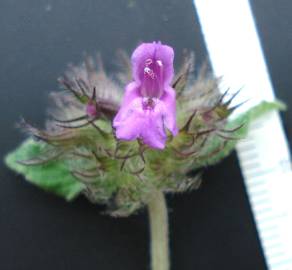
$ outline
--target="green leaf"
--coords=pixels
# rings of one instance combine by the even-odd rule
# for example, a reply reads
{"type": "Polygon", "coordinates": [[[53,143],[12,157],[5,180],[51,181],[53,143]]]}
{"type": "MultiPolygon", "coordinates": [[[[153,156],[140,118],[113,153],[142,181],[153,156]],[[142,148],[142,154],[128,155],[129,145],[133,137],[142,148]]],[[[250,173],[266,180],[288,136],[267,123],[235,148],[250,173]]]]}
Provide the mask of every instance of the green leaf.
{"type": "Polygon", "coordinates": [[[215,164],[230,154],[235,147],[238,141],[246,136],[248,131],[249,125],[252,121],[268,112],[275,110],[285,110],[286,108],[285,104],[279,101],[269,102],[264,101],[256,106],[250,109],[246,112],[240,115],[236,118],[229,121],[225,128],[231,130],[242,125],[244,126],[230,134],[233,137],[238,138],[238,140],[230,140],[220,149],[222,145],[222,140],[219,136],[214,136],[207,144],[204,158],[197,160],[195,165],[195,169],[215,164]],[[221,150],[217,152],[219,153],[214,154],[217,148],[221,150]]]}
{"type": "Polygon", "coordinates": [[[22,161],[29,160],[37,156],[42,152],[44,145],[43,143],[34,141],[33,139],[28,139],[22,143],[15,151],[10,153],[6,156],[5,161],[8,167],[13,170],[23,175],[26,179],[26,180],[39,187],[46,191],[53,193],[64,198],[68,201],[70,201],[80,194],[84,187],[84,185],[76,180],[72,175],[63,160],[56,160],[50,161],[46,164],[30,165],[26,165],[19,163],[22,161]]]}

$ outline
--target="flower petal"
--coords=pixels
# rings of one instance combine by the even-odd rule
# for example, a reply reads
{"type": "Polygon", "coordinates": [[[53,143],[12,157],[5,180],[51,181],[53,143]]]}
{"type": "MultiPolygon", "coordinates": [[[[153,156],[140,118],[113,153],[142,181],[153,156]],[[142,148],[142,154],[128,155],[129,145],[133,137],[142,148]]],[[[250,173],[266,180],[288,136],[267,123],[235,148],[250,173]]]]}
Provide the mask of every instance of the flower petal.
{"type": "Polygon", "coordinates": [[[145,118],[143,115],[142,103],[142,99],[140,98],[136,98],[127,106],[121,108],[118,114],[115,118],[113,122],[113,126],[115,127],[116,131],[116,136],[118,139],[127,140],[133,140],[137,139],[140,135],[144,124],[145,118]]]}
{"type": "Polygon", "coordinates": [[[173,136],[176,136],[178,132],[178,129],[176,123],[176,100],[175,98],[176,94],[173,88],[169,87],[168,86],[165,90],[164,94],[161,98],[161,100],[164,105],[163,114],[164,120],[164,124],[167,129],[171,132],[173,136]]]}
{"type": "Polygon", "coordinates": [[[117,114],[114,119],[113,124],[115,127],[115,122],[123,121],[121,120],[124,119],[127,114],[128,109],[129,110],[128,106],[132,103],[134,99],[138,98],[140,96],[138,88],[139,87],[137,83],[135,82],[130,82],[126,87],[125,92],[121,106],[117,114]]]}
{"type": "Polygon", "coordinates": [[[127,106],[123,108],[123,112],[118,119],[115,117],[113,124],[116,130],[116,138],[123,140],[134,140],[139,138],[146,144],[152,148],[161,149],[165,148],[165,144],[167,137],[165,131],[164,125],[163,106],[157,105],[154,110],[143,110],[143,98],[136,98],[127,106]]]}
{"type": "Polygon", "coordinates": [[[156,47],[154,42],[152,43],[143,43],[136,48],[133,53],[131,59],[132,65],[132,69],[133,77],[135,81],[140,82],[141,80],[141,76],[143,76],[145,61],[148,59],[152,59],[154,55],[155,49],[156,47]]]}
{"type": "Polygon", "coordinates": [[[156,60],[161,60],[163,64],[164,70],[164,85],[166,86],[170,85],[171,82],[173,78],[174,72],[173,64],[174,58],[174,51],[172,47],[166,45],[158,44],[157,43],[155,55],[156,60]]]}
{"type": "Polygon", "coordinates": [[[141,131],[141,139],[142,139],[144,143],[153,148],[160,149],[164,149],[167,137],[165,131],[163,123],[163,118],[161,112],[157,113],[151,112],[151,114],[147,117],[145,117],[144,125],[141,131]]]}
{"type": "Polygon", "coordinates": [[[140,82],[142,81],[144,71],[145,63],[147,59],[151,59],[155,61],[159,60],[162,62],[164,71],[163,78],[164,76],[164,85],[169,85],[173,77],[174,71],[173,67],[174,53],[173,49],[169,46],[161,44],[161,42],[155,42],[151,43],[143,43],[135,49],[133,53],[131,58],[133,71],[133,77],[135,81],[140,82]]]}

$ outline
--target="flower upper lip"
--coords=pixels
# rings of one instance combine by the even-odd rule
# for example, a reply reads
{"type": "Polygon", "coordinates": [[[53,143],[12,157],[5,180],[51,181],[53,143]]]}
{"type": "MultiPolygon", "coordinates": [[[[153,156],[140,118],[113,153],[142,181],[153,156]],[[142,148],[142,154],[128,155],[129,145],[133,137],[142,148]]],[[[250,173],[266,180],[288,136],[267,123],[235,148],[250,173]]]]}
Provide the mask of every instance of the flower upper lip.
{"type": "Polygon", "coordinates": [[[157,60],[148,58],[145,62],[144,72],[143,76],[141,80],[141,94],[142,96],[151,97],[156,97],[160,98],[163,93],[164,89],[164,85],[163,64],[161,60],[157,60]]]}

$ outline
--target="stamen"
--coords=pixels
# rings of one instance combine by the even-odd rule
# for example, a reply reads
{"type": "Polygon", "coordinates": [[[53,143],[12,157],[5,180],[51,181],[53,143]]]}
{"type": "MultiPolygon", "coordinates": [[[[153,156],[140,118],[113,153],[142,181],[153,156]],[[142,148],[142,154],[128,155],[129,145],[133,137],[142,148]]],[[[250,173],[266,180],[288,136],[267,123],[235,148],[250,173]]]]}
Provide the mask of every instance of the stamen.
{"type": "Polygon", "coordinates": [[[161,60],[157,60],[156,62],[158,65],[158,66],[162,67],[163,65],[161,60]]]}
{"type": "Polygon", "coordinates": [[[147,66],[151,65],[153,62],[154,61],[150,58],[148,58],[147,60],[146,58],[145,65],[147,66]]]}
{"type": "Polygon", "coordinates": [[[157,67],[158,71],[157,69],[158,79],[158,96],[159,98],[162,94],[164,90],[164,88],[163,81],[164,83],[163,74],[163,64],[161,60],[156,60],[157,67]]]}
{"type": "Polygon", "coordinates": [[[160,98],[162,94],[164,89],[163,80],[163,63],[160,59],[156,60],[148,58],[149,59],[146,59],[144,63],[144,67],[143,71],[144,75],[143,81],[141,89],[141,94],[145,97],[156,97],[160,98]]]}
{"type": "Polygon", "coordinates": [[[148,75],[150,78],[154,80],[156,77],[156,76],[153,70],[148,67],[145,67],[144,70],[144,74],[148,75]]]}

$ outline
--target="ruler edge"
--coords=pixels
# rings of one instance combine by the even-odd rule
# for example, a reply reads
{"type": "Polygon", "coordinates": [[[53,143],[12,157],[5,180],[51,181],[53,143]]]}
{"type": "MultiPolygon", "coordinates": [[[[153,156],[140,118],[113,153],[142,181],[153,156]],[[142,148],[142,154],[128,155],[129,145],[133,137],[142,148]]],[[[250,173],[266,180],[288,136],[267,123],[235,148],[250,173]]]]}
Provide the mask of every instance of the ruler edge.
{"type": "MultiPolygon", "coordinates": [[[[264,243],[264,239],[262,238],[260,226],[256,216],[257,216],[256,210],[254,210],[254,206],[251,197],[252,195],[249,194],[249,188],[246,177],[242,175],[244,182],[249,201],[250,207],[253,214],[254,223],[255,223],[262,250],[267,264],[270,267],[274,269],[273,265],[270,265],[269,259],[267,253],[267,248],[264,243]]],[[[268,82],[273,93],[275,93],[273,87],[272,81],[269,72],[262,44],[261,45],[260,35],[258,29],[256,25],[256,20],[253,11],[249,2],[247,3],[252,21],[253,27],[252,31],[255,31],[256,38],[259,46],[261,57],[263,61],[264,66],[263,67],[267,76],[268,82]]],[[[200,0],[192,0],[195,8],[195,12],[197,12],[197,17],[198,17],[201,30],[207,51],[209,55],[210,62],[213,70],[215,73],[209,50],[208,42],[205,36],[204,28],[202,25],[201,15],[197,8],[197,2],[200,0]]],[[[274,112],[278,118],[280,131],[283,138],[286,143],[285,147],[287,148],[288,158],[291,165],[291,160],[289,152],[289,144],[286,138],[284,129],[279,112],[274,112]]],[[[243,170],[239,155],[239,150],[237,145],[236,149],[238,158],[240,165],[241,170],[243,170]]],[[[247,138],[251,135],[248,133],[247,138]]],[[[291,170],[290,172],[289,176],[291,174],[291,170]]]]}

